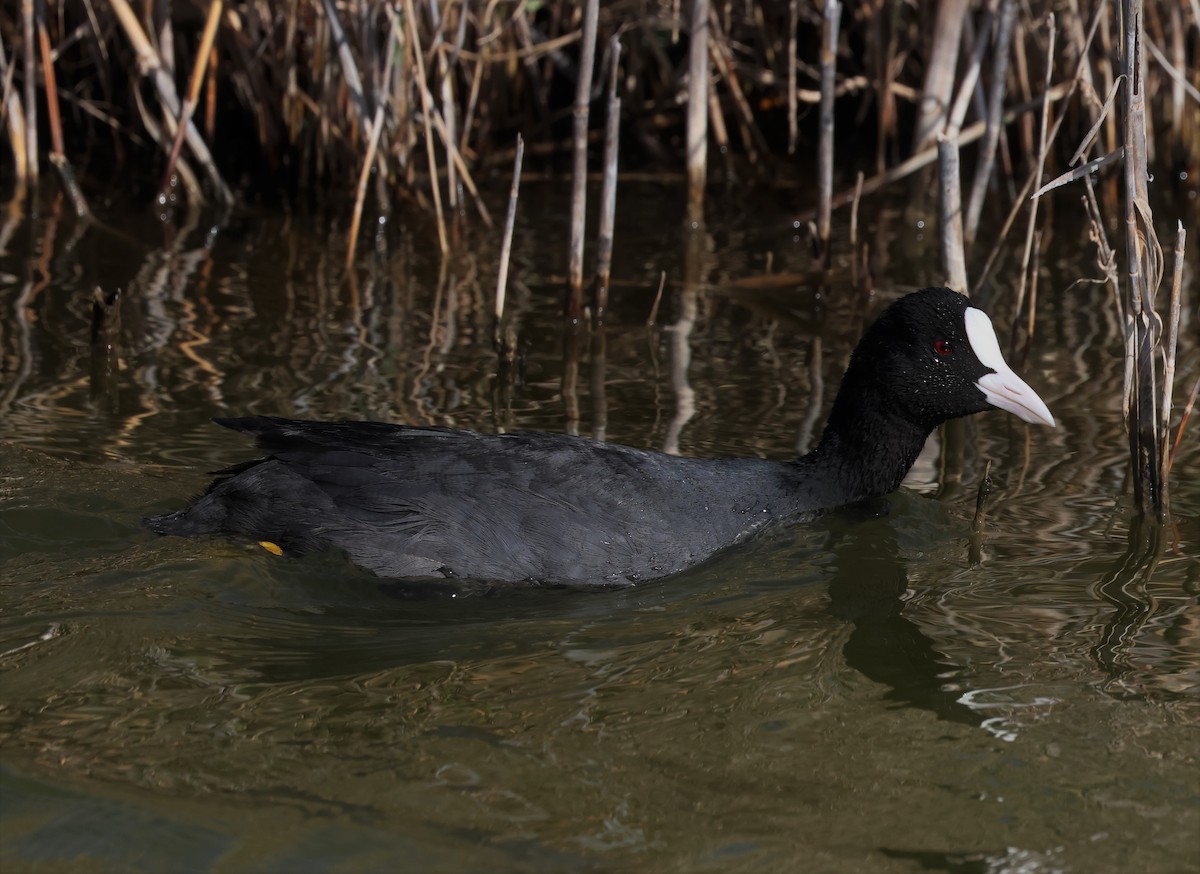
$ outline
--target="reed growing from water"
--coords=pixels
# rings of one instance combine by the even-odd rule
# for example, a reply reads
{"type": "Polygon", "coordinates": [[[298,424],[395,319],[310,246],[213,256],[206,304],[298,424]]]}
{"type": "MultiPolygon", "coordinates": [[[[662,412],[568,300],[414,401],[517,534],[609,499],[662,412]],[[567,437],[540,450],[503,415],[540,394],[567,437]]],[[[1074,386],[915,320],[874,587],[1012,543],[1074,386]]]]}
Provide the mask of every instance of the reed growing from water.
{"type": "MultiPolygon", "coordinates": [[[[1150,209],[1150,173],[1166,153],[1178,165],[1200,171],[1200,3],[1094,0],[944,0],[917,4],[679,0],[487,0],[258,0],[79,4],[25,0],[0,7],[0,118],[13,200],[44,196],[40,158],[46,154],[80,217],[90,215],[72,166],[104,166],[91,152],[118,158],[154,151],[154,193],[165,207],[230,206],[258,190],[341,192],[351,218],[346,263],[353,270],[359,230],[403,201],[430,212],[429,235],[446,258],[454,254],[472,200],[481,223],[491,224],[475,181],[481,174],[503,179],[517,133],[528,149],[527,174],[553,172],[554,158],[569,156],[576,198],[566,270],[573,314],[582,312],[587,171],[604,126],[623,122],[604,163],[628,173],[640,162],[680,180],[680,214],[697,227],[703,224],[706,189],[719,172],[710,154],[743,179],[797,189],[797,223],[813,222],[821,266],[833,263],[835,213],[905,179],[918,202],[940,191],[945,281],[972,292],[1010,287],[1014,345],[1032,336],[1037,273],[1045,238],[1041,200],[1058,187],[1085,179],[1088,212],[1101,257],[1100,280],[1114,286],[1129,331],[1127,405],[1137,505],[1152,515],[1164,513],[1170,445],[1178,442],[1187,418],[1171,424],[1169,342],[1156,293],[1165,268],[1150,209]],[[623,51],[608,50],[593,76],[595,45],[614,45],[618,36],[623,51]],[[1021,268],[994,276],[1016,244],[1021,268]],[[1125,245],[1109,244],[1121,217],[1125,245]],[[1025,230],[1019,245],[1007,238],[1019,221],[1025,230]],[[941,154],[938,183],[926,170],[941,154]],[[589,112],[602,99],[616,112],[589,112]],[[977,143],[973,163],[960,153],[977,143]]],[[[593,270],[608,280],[612,225],[605,225],[593,270]]]]}

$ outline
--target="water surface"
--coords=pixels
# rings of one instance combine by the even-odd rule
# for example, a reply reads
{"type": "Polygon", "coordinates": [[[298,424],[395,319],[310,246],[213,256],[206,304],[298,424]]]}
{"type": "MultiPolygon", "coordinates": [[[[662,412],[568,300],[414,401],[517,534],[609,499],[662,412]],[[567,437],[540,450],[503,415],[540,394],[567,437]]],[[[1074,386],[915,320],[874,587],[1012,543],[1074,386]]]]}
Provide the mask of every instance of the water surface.
{"type": "MultiPolygon", "coordinates": [[[[255,212],[163,224],[135,207],[112,207],[107,229],[81,227],[53,202],[34,220],[8,219],[0,239],[0,568],[0,857],[6,870],[342,871],[617,870],[743,871],[1185,871],[1200,863],[1200,459],[1194,427],[1177,458],[1172,526],[1139,526],[1127,508],[1118,321],[1104,287],[1072,283],[1094,271],[1087,235],[1066,216],[1040,276],[1037,333],[1019,369],[1050,404],[1060,428],[1032,428],[997,412],[944,428],[901,494],[742,546],[676,578],[622,590],[541,589],[449,595],[382,582],[329,555],[296,562],[235,544],[152,538],[138,520],[186,501],[219,468],[253,451],[209,418],[249,412],[571,432],[684,453],[789,457],[813,440],[866,313],[910,288],[937,281],[937,253],[912,216],[886,204],[871,206],[874,279],[866,301],[846,258],[817,286],[804,242],[771,200],[721,204],[702,235],[677,223],[677,190],[647,185],[622,195],[612,306],[603,329],[565,328],[559,313],[567,207],[560,189],[525,187],[510,290],[517,357],[500,367],[491,342],[496,235],[479,232],[442,270],[426,216],[394,220],[347,281],[335,218],[255,212]],[[92,351],[88,312],[94,285],[123,290],[116,370],[92,351]],[[996,484],[982,538],[970,537],[977,484],[990,459],[996,484]],[[668,276],[655,325],[647,326],[662,271],[668,276]]],[[[1194,292],[1188,292],[1179,372],[1188,387],[1200,368],[1194,292]]],[[[1015,277],[1002,269],[989,308],[1007,332],[1015,277]]]]}

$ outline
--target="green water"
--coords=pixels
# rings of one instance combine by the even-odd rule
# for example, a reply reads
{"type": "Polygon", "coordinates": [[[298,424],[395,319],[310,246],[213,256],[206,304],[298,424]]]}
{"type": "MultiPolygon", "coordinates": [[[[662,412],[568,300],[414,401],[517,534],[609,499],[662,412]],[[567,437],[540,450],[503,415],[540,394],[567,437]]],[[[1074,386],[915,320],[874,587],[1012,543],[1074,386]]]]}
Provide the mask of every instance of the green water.
{"type": "MultiPolygon", "coordinates": [[[[247,412],[575,432],[684,453],[791,456],[815,434],[862,323],[863,303],[843,258],[824,288],[811,284],[809,255],[783,208],[764,201],[718,204],[703,235],[678,224],[678,190],[646,186],[622,194],[612,306],[603,330],[565,328],[559,315],[567,211],[561,190],[526,185],[509,289],[519,355],[501,369],[491,343],[496,234],[470,236],[442,272],[427,217],[399,218],[367,245],[353,283],[342,276],[344,218],[252,213],[162,225],[138,206],[110,209],[108,229],[80,228],[59,204],[0,226],[0,854],[3,871],[730,871],[1177,872],[1200,866],[1200,455],[1195,424],[1176,458],[1173,525],[1159,530],[1134,524],[1126,498],[1119,325],[1104,287],[1071,283],[1095,270],[1083,226],[1061,217],[1040,278],[1037,333],[1020,371],[1056,413],[1058,429],[1032,428],[1000,413],[976,417],[939,433],[904,491],[878,504],[745,545],[674,579],[619,591],[519,590],[456,598],[381,582],[330,556],[298,561],[227,543],[154,538],[139,527],[141,516],[178,506],[207,483],[206,472],[253,454],[243,439],[208,419],[247,412]],[[124,290],[115,372],[90,353],[89,309],[93,285],[124,290]],[[990,459],[996,484],[982,538],[969,536],[977,485],[990,459]],[[646,326],[664,270],[667,277],[656,324],[646,326]]],[[[935,241],[895,207],[870,205],[875,294],[867,308],[938,278],[935,241]]],[[[1195,288],[1187,289],[1179,384],[1189,388],[1200,367],[1195,288]]],[[[1016,267],[1001,268],[992,316],[1007,331],[1016,267]]]]}

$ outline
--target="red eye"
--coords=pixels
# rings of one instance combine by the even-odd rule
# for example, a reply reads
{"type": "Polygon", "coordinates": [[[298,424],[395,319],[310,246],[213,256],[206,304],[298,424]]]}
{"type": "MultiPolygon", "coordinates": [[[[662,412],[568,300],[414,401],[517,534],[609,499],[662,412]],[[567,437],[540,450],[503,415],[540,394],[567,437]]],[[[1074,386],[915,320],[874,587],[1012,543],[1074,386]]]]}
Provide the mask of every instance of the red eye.
{"type": "Polygon", "coordinates": [[[942,339],[935,342],[934,345],[935,352],[940,356],[948,356],[953,350],[952,344],[947,340],[942,339]]]}

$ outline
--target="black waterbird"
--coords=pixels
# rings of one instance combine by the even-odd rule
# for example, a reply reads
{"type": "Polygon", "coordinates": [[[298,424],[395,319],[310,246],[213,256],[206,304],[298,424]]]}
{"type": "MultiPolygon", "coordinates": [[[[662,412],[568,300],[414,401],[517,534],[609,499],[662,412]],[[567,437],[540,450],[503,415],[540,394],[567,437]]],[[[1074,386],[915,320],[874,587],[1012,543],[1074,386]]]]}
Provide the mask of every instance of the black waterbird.
{"type": "Polygon", "coordinates": [[[1005,364],[989,317],[965,297],[945,288],[927,288],[903,297],[887,307],[856,347],[817,448],[787,462],[749,458],[686,458],[559,434],[527,433],[488,435],[452,429],[363,422],[318,422],[259,416],[215,420],[220,424],[252,436],[267,456],[222,470],[206,492],[183,510],[146,519],[146,526],[159,534],[214,535],[258,542],[283,554],[340,548],[355,564],[388,578],[422,579],[451,577],[488,581],[623,584],[674,574],[775,523],[811,519],[817,512],[890,493],[898,488],[932,430],[946,420],[999,407],[1030,423],[1055,424],[1043,400],[1005,364]]]}

